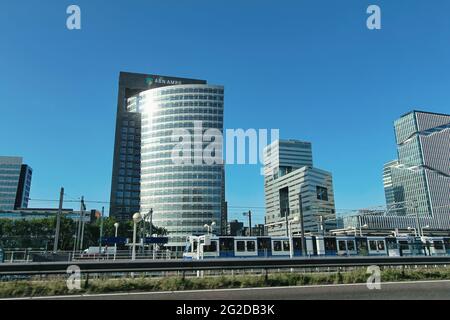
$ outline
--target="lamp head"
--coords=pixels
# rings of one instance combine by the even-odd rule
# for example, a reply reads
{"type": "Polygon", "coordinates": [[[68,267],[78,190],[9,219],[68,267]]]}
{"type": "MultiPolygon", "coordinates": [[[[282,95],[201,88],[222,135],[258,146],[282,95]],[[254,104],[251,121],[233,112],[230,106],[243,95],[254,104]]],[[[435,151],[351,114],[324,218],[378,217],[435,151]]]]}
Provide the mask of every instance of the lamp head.
{"type": "Polygon", "coordinates": [[[138,212],[136,212],[133,216],[133,221],[136,223],[140,222],[142,219],[142,215],[138,212]]]}

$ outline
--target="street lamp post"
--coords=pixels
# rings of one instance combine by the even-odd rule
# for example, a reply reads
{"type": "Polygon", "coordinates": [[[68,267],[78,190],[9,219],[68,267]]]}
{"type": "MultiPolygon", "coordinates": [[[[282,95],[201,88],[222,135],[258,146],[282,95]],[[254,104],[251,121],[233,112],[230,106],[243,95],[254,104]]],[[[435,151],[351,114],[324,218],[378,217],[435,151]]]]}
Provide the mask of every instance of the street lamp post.
{"type": "Polygon", "coordinates": [[[364,236],[362,234],[362,228],[368,228],[368,225],[366,224],[362,225],[362,222],[361,215],[358,215],[358,223],[359,231],[359,235],[360,237],[364,236]]]}
{"type": "Polygon", "coordinates": [[[289,228],[290,232],[289,236],[290,244],[290,258],[292,259],[294,255],[294,250],[293,245],[294,247],[293,238],[293,234],[291,226],[292,223],[298,223],[300,221],[299,217],[296,216],[296,217],[289,221],[289,228]]]}
{"type": "Polygon", "coordinates": [[[211,224],[211,225],[206,224],[205,223],[204,228],[207,229],[207,233],[212,235],[213,231],[213,227],[217,224],[213,221],[211,224]]]}
{"type": "Polygon", "coordinates": [[[142,219],[142,215],[138,212],[133,215],[134,228],[133,229],[133,239],[132,256],[132,260],[135,260],[136,256],[136,241],[137,225],[142,219]]]}
{"type": "Polygon", "coordinates": [[[117,247],[117,243],[118,231],[119,224],[117,221],[115,224],[114,222],[115,232],[115,245],[114,256],[114,260],[116,260],[117,247]]]}

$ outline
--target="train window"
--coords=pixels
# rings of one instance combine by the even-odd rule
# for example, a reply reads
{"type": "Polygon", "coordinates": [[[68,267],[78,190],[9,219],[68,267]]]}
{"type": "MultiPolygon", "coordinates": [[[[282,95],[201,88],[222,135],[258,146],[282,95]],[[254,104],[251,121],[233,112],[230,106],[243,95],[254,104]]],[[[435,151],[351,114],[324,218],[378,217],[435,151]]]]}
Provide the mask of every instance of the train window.
{"type": "Polygon", "coordinates": [[[338,241],[338,246],[340,251],[345,251],[346,249],[346,242],[344,241],[340,241],[342,240],[338,241]]]}
{"type": "Polygon", "coordinates": [[[231,238],[220,238],[219,243],[220,252],[221,251],[234,251],[234,240],[231,238]]]}
{"type": "Polygon", "coordinates": [[[203,251],[206,252],[216,252],[217,250],[217,241],[211,241],[211,244],[206,246],[206,244],[203,248],[203,251]]]}
{"type": "Polygon", "coordinates": [[[198,242],[197,241],[193,241],[193,252],[197,252],[198,242]]]}
{"type": "Polygon", "coordinates": [[[275,251],[282,251],[282,248],[281,241],[275,241],[273,242],[274,250],[275,251]]]}
{"type": "Polygon", "coordinates": [[[283,251],[288,251],[290,250],[289,246],[290,248],[289,242],[288,240],[284,240],[283,243],[283,251]]]}
{"type": "Polygon", "coordinates": [[[367,249],[367,239],[365,238],[356,238],[356,244],[357,250],[361,252],[362,251],[366,251],[367,249]]]}
{"type": "Polygon", "coordinates": [[[369,246],[370,250],[375,251],[377,250],[377,245],[376,241],[372,240],[369,241],[369,246]]]}
{"type": "Polygon", "coordinates": [[[334,238],[325,238],[324,244],[325,246],[325,250],[330,251],[336,251],[337,248],[336,243],[336,239],[334,238]]]}
{"type": "Polygon", "coordinates": [[[441,241],[434,241],[434,246],[436,250],[443,250],[444,248],[443,242],[441,241]]]}
{"type": "Polygon", "coordinates": [[[348,250],[354,251],[355,250],[355,246],[354,241],[350,240],[347,241],[347,246],[348,250]]]}
{"type": "Polygon", "coordinates": [[[409,246],[408,241],[404,241],[406,240],[402,241],[397,242],[399,243],[400,249],[405,250],[409,250],[409,246]]]}
{"type": "Polygon", "coordinates": [[[236,243],[237,251],[240,252],[244,252],[245,250],[245,241],[237,241],[236,243]]]}
{"type": "Polygon", "coordinates": [[[247,251],[254,252],[255,250],[255,242],[253,241],[247,241],[247,251]]]}
{"type": "Polygon", "coordinates": [[[270,238],[258,238],[257,240],[258,250],[271,250],[270,243],[270,238]]]}
{"type": "Polygon", "coordinates": [[[447,249],[449,249],[450,247],[450,238],[444,238],[444,244],[447,249]]]}
{"type": "Polygon", "coordinates": [[[385,250],[385,246],[384,241],[380,240],[381,241],[377,241],[377,250],[385,250]]]}

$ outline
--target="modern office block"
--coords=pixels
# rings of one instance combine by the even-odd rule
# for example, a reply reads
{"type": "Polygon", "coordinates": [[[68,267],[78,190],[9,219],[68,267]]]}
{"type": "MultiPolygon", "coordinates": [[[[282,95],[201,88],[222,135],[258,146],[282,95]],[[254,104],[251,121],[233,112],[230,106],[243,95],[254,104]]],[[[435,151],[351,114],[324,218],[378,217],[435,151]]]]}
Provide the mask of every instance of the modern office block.
{"type": "Polygon", "coordinates": [[[16,197],[15,204],[15,209],[22,208],[26,208],[28,207],[28,203],[30,196],[31,185],[32,175],[32,170],[30,166],[23,164],[22,163],[21,170],[16,197]]]}
{"type": "Polygon", "coordinates": [[[266,225],[268,234],[272,236],[283,236],[292,233],[300,233],[300,222],[291,223],[295,217],[299,218],[303,215],[305,232],[321,232],[334,228],[336,224],[332,177],[331,173],[313,167],[311,143],[295,140],[277,140],[264,149],[264,168],[266,215],[266,225]]]}
{"type": "Polygon", "coordinates": [[[13,210],[19,207],[27,207],[30,192],[32,171],[30,167],[22,164],[22,157],[0,157],[0,210],[13,210]]]}
{"type": "Polygon", "coordinates": [[[398,163],[391,166],[390,171],[392,186],[392,193],[386,195],[387,204],[392,206],[392,194],[394,198],[394,203],[403,204],[404,213],[408,215],[430,216],[439,215],[450,215],[450,115],[433,113],[421,111],[413,111],[404,115],[399,119],[395,121],[395,129],[398,157],[398,163]]]}
{"type": "Polygon", "coordinates": [[[133,214],[140,211],[141,145],[141,113],[132,106],[128,105],[128,99],[150,89],[183,84],[206,84],[206,81],[202,80],[168,77],[156,75],[121,72],[119,78],[117,112],[112,177],[110,203],[110,215],[119,220],[130,220],[133,214]]]}
{"type": "MultiPolygon", "coordinates": [[[[203,158],[203,151],[210,142],[203,136],[207,131],[213,129],[221,135],[223,131],[223,113],[224,91],[222,86],[203,84],[180,84],[146,90],[128,99],[128,110],[141,113],[141,177],[140,200],[141,213],[153,210],[153,222],[156,226],[165,228],[168,232],[169,242],[167,246],[174,250],[183,249],[187,236],[206,233],[205,224],[215,223],[213,231],[219,235],[222,230],[222,223],[224,182],[224,170],[222,162],[209,164],[203,158]],[[179,145],[181,137],[190,149],[174,153],[179,145]]],[[[220,145],[220,151],[224,148],[220,145]]]]}

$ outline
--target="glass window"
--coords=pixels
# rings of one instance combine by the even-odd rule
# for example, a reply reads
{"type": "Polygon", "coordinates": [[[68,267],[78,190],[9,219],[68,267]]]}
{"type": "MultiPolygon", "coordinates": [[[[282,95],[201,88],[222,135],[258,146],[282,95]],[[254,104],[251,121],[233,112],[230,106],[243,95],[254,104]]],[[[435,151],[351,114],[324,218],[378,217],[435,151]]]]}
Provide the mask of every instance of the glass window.
{"type": "Polygon", "coordinates": [[[318,186],[316,188],[317,195],[317,199],[320,200],[324,201],[328,201],[328,192],[327,188],[322,187],[318,186]]]}
{"type": "Polygon", "coordinates": [[[273,242],[274,246],[274,251],[282,251],[282,246],[281,241],[275,241],[273,242]]]}
{"type": "Polygon", "coordinates": [[[325,250],[328,251],[336,251],[337,247],[335,238],[325,238],[325,250]]]}
{"type": "Polygon", "coordinates": [[[347,249],[351,251],[355,250],[355,246],[354,241],[350,240],[348,241],[347,242],[347,249]]]}
{"type": "Polygon", "coordinates": [[[434,246],[436,250],[443,250],[444,248],[443,242],[441,241],[434,241],[434,246]]]}
{"type": "Polygon", "coordinates": [[[339,240],[338,243],[339,250],[344,251],[346,250],[346,241],[339,240]]]}
{"type": "Polygon", "coordinates": [[[217,241],[211,241],[211,244],[208,246],[205,245],[204,248],[204,252],[216,252],[217,250],[217,241]]]}
{"type": "Polygon", "coordinates": [[[245,250],[245,241],[237,241],[236,245],[237,249],[237,252],[244,252],[245,250]]]}
{"type": "Polygon", "coordinates": [[[377,249],[377,245],[376,241],[372,240],[369,241],[369,246],[370,250],[376,251],[377,249]]]}
{"type": "Polygon", "coordinates": [[[247,251],[252,252],[256,251],[255,250],[255,241],[247,241],[247,251]]]}
{"type": "Polygon", "coordinates": [[[381,241],[377,241],[377,246],[378,250],[385,250],[385,246],[384,241],[380,240],[381,241]]]}
{"type": "Polygon", "coordinates": [[[290,245],[288,240],[284,240],[283,243],[283,251],[289,251],[290,245]]]}

